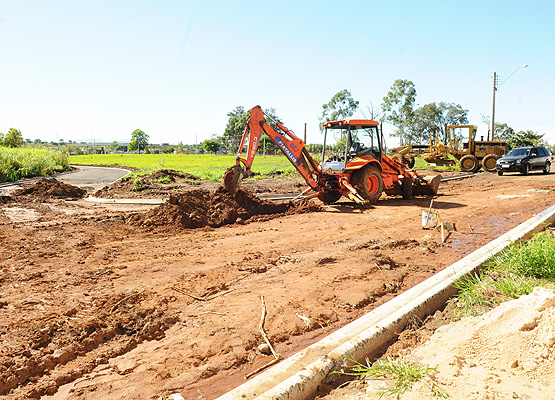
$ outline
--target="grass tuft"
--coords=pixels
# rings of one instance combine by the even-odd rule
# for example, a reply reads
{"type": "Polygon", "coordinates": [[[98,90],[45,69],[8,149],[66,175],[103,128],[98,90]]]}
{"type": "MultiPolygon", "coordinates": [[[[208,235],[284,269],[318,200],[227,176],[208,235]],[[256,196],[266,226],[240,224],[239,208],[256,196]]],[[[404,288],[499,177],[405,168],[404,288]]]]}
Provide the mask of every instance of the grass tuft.
{"type": "MultiPolygon", "coordinates": [[[[347,359],[353,363],[348,373],[343,370],[334,372],[347,375],[356,376],[364,376],[390,379],[394,381],[393,385],[382,391],[382,395],[387,394],[398,398],[402,394],[411,388],[414,383],[426,377],[427,373],[435,369],[430,367],[408,362],[402,358],[394,359],[388,357],[384,359],[379,359],[372,364],[368,359],[365,360],[366,364],[362,364],[351,358],[347,359]]],[[[431,389],[434,396],[439,397],[448,397],[447,393],[434,383],[431,389]]]]}
{"type": "Polygon", "coordinates": [[[530,240],[510,246],[501,255],[494,257],[490,265],[492,268],[509,272],[519,275],[543,279],[555,280],[555,243],[554,236],[548,232],[540,232],[530,240]]]}

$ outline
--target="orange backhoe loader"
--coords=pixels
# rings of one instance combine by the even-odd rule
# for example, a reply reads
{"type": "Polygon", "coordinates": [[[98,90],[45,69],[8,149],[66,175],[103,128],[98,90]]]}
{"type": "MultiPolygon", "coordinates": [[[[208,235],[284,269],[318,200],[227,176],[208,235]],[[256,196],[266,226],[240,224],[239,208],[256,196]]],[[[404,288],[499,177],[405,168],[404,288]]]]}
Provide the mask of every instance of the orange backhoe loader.
{"type": "Polygon", "coordinates": [[[228,168],[223,178],[224,187],[231,193],[236,193],[238,185],[242,178],[250,174],[252,165],[262,134],[266,133],[296,168],[309,186],[299,197],[313,191],[309,197],[316,197],[325,203],[333,203],[345,196],[358,203],[376,203],[384,190],[389,195],[402,195],[404,199],[420,194],[436,195],[442,176],[422,177],[399,162],[386,156],[383,150],[383,136],[380,124],[373,120],[363,120],[355,119],[327,122],[323,125],[325,129],[322,162],[318,163],[305,148],[305,143],[279,122],[274,120],[262,111],[261,106],[255,106],[250,112],[238,151],[235,166],[228,168]],[[332,134],[344,146],[342,152],[326,158],[326,139],[332,134]],[[266,118],[273,121],[277,130],[269,124],[266,118]],[[246,144],[247,146],[245,159],[241,155],[246,144]]]}

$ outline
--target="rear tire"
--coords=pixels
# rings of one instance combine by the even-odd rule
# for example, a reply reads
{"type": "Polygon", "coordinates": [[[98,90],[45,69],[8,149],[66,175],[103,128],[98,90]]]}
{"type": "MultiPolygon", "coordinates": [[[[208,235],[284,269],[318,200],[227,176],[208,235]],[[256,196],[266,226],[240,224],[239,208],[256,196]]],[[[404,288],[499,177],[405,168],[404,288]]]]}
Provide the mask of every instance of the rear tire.
{"type": "Polygon", "coordinates": [[[413,196],[413,183],[411,178],[406,176],[403,178],[402,185],[402,195],[403,199],[411,199],[413,196]]]}
{"type": "Polygon", "coordinates": [[[371,204],[375,204],[382,194],[384,185],[380,169],[376,165],[369,164],[362,168],[353,172],[351,182],[352,184],[360,195],[371,204]]]}
{"type": "Polygon", "coordinates": [[[474,155],[464,155],[460,160],[460,170],[464,172],[476,172],[479,168],[479,163],[477,159],[474,155]]]}
{"type": "Polygon", "coordinates": [[[549,174],[550,172],[550,162],[546,162],[545,166],[543,170],[543,174],[549,174]]]}
{"type": "Polygon", "coordinates": [[[482,165],[485,171],[490,172],[495,172],[496,170],[496,162],[499,157],[497,155],[493,154],[489,154],[484,157],[482,161],[482,165]]]}

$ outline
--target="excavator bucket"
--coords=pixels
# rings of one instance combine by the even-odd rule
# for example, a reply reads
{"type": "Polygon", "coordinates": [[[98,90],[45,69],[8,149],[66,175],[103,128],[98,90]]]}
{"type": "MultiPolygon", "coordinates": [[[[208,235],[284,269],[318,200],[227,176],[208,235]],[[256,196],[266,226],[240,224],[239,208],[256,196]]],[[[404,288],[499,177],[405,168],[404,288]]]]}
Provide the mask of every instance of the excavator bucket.
{"type": "Polygon", "coordinates": [[[434,176],[420,176],[418,181],[413,181],[414,183],[413,190],[415,194],[420,195],[430,195],[434,196],[437,195],[442,176],[440,175],[436,175],[434,176]]]}
{"type": "Polygon", "coordinates": [[[240,164],[237,164],[227,169],[223,176],[223,185],[226,190],[233,195],[236,194],[242,180],[245,175],[245,173],[240,164]]]}

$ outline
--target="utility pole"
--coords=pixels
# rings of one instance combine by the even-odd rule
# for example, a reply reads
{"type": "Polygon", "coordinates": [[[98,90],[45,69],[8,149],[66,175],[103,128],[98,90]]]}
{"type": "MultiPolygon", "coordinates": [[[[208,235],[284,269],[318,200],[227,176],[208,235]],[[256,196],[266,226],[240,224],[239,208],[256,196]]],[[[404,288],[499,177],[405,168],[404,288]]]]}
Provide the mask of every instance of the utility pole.
{"type": "Polygon", "coordinates": [[[307,123],[304,123],[304,142],[306,146],[307,143],[307,123]]]}
{"type": "Polygon", "coordinates": [[[492,103],[491,124],[490,131],[488,132],[488,136],[487,141],[494,140],[495,122],[495,97],[497,88],[496,85],[497,76],[495,71],[493,74],[493,86],[492,103]],[[491,135],[491,139],[490,140],[490,135],[491,135]]]}

